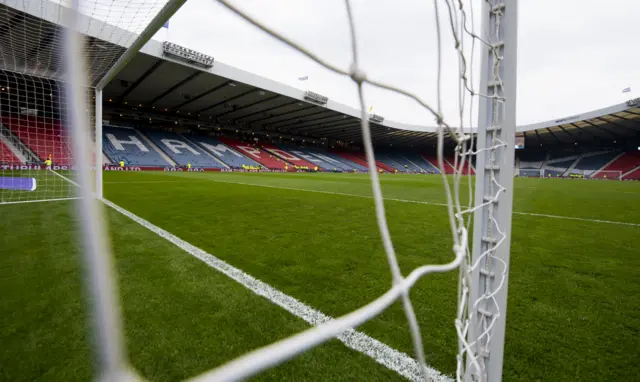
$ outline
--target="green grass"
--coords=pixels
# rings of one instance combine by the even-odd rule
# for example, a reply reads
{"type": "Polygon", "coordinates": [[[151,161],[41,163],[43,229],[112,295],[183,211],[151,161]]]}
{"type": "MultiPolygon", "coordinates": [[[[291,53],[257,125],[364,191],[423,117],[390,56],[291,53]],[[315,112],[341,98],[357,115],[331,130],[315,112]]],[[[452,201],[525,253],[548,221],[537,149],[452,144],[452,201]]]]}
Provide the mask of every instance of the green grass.
{"type": "MultiPolygon", "coordinates": [[[[337,316],[358,308],[386,291],[392,281],[377,231],[372,199],[332,194],[372,195],[368,176],[351,174],[121,173],[105,173],[105,195],[108,199],[328,315],[337,316]],[[284,188],[327,192],[304,192],[284,188]]],[[[640,373],[636,355],[640,345],[640,282],[637,276],[640,227],[514,214],[504,373],[504,379],[529,381],[632,380],[640,373]]],[[[129,357],[134,367],[149,380],[175,380],[196,375],[249,350],[286,337],[309,325],[251,292],[111,209],[106,211],[118,273],[129,357]]],[[[4,291],[0,306],[0,380],[85,380],[92,375],[90,337],[83,298],[81,265],[74,237],[77,226],[69,201],[1,206],[0,231],[5,239],[0,254],[0,288],[4,291]]],[[[516,179],[513,211],[640,224],[640,183],[546,179],[516,179]]],[[[388,200],[386,204],[391,233],[404,275],[420,265],[451,260],[451,242],[445,207],[388,200]]],[[[424,277],[410,292],[422,329],[428,364],[453,376],[457,343],[453,326],[457,288],[457,272],[424,277]]],[[[399,376],[334,340],[260,376],[266,380],[394,380],[399,376]]],[[[440,176],[382,176],[385,198],[443,203],[445,199],[440,176]]],[[[412,354],[411,342],[401,307],[397,304],[359,329],[394,348],[412,354]]]]}

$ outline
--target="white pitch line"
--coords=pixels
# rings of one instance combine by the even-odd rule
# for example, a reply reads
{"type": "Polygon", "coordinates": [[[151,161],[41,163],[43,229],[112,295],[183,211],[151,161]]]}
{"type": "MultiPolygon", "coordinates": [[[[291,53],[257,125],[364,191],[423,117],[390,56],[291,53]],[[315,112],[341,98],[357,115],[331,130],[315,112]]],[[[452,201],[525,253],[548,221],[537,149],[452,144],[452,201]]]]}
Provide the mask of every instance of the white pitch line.
{"type": "Polygon", "coordinates": [[[47,171],[49,171],[55,175],[63,179],[76,186],[76,187],[80,187],[80,185],[76,182],[54,171],[50,169],[47,171]]]}
{"type": "Polygon", "coordinates": [[[45,199],[33,200],[16,201],[4,202],[0,202],[0,205],[10,205],[15,204],[32,203],[51,202],[55,201],[59,201],[76,200],[82,198],[80,197],[68,197],[64,198],[45,199]]]}
{"type": "MultiPolygon", "coordinates": [[[[333,318],[313,308],[232,266],[222,260],[187,242],[108,200],[102,199],[105,204],[168,241],[239,283],[254,293],[263,297],[294,315],[315,326],[333,319],[333,318]]],[[[336,338],[342,342],[351,349],[367,355],[380,364],[413,381],[422,381],[422,376],[419,365],[412,357],[389,346],[363,333],[350,328],[336,338]]],[[[427,372],[431,382],[453,382],[451,378],[434,369],[427,366],[427,372]]]]}
{"type": "MultiPolygon", "coordinates": [[[[213,179],[205,179],[214,182],[244,185],[287,190],[337,195],[373,199],[372,196],[345,193],[329,191],[303,189],[288,187],[257,184],[242,182],[222,180],[213,179]]],[[[623,222],[585,218],[566,216],[545,214],[513,211],[514,214],[529,216],[550,218],[588,222],[595,223],[640,227],[640,223],[623,222]]],[[[442,203],[391,198],[384,198],[384,200],[427,205],[446,206],[446,204],[442,203]]],[[[141,181],[137,182],[126,182],[129,183],[169,182],[181,182],[179,181],[141,181]]],[[[189,182],[192,180],[185,180],[185,182],[189,182]]],[[[197,179],[200,180],[206,180],[204,179],[197,179]]]]}

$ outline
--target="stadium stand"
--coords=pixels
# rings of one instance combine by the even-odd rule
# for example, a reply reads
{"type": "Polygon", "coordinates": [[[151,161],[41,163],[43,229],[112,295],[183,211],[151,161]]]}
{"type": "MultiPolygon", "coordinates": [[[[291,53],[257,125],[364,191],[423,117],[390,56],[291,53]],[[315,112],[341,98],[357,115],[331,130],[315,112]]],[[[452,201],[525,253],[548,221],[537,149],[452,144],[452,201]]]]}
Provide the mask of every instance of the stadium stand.
{"type": "Polygon", "coordinates": [[[216,156],[219,160],[223,162],[231,168],[236,169],[240,169],[244,166],[249,166],[260,167],[259,163],[238,152],[217,139],[209,136],[195,136],[189,138],[194,142],[202,147],[207,151],[216,156]]]}
{"type": "MultiPolygon", "coordinates": [[[[296,156],[314,164],[314,166],[317,166],[321,169],[328,171],[332,170],[333,168],[337,168],[336,165],[327,160],[323,159],[314,152],[309,149],[300,147],[296,148],[288,147],[281,147],[296,156]]],[[[344,170],[341,166],[339,170],[344,170]]]]}
{"type": "Polygon", "coordinates": [[[192,143],[186,138],[174,132],[150,131],[141,132],[144,134],[167,155],[179,165],[184,166],[190,163],[195,168],[226,168],[228,167],[213,157],[213,155],[205,151],[197,145],[192,143]]]}
{"type": "MultiPolygon", "coordinates": [[[[376,165],[378,168],[388,172],[395,172],[400,170],[394,167],[381,162],[381,161],[376,158],[376,165]]],[[[366,163],[366,157],[364,153],[356,153],[358,154],[354,154],[366,163]]]]}
{"type": "MultiPolygon", "coordinates": [[[[461,172],[464,176],[469,174],[474,175],[475,171],[473,165],[473,161],[470,166],[468,161],[465,161],[464,166],[461,171],[461,172]]],[[[455,156],[453,155],[448,155],[444,157],[447,164],[448,163],[453,169],[456,165],[455,160],[455,156]]],[[[458,164],[459,168],[460,164],[458,164]]]]}
{"type": "MultiPolygon", "coordinates": [[[[423,158],[428,162],[432,164],[433,167],[438,168],[438,160],[436,155],[434,154],[422,153],[423,158]]],[[[454,174],[455,172],[453,167],[448,161],[446,157],[444,159],[444,166],[445,174],[454,174]]]]}
{"type": "Polygon", "coordinates": [[[398,153],[388,153],[388,157],[404,169],[405,171],[418,173],[425,172],[422,168],[412,161],[409,160],[405,155],[398,153]]]}
{"type": "Polygon", "coordinates": [[[4,164],[13,165],[23,164],[23,162],[18,158],[4,141],[0,139],[0,164],[4,164]]]}
{"type": "Polygon", "coordinates": [[[542,151],[518,150],[516,153],[519,160],[519,169],[541,169],[547,157],[547,153],[542,151]]]}
{"type": "Polygon", "coordinates": [[[552,152],[548,156],[546,161],[542,168],[545,176],[562,176],[571,168],[578,158],[578,155],[568,155],[568,157],[566,152],[558,153],[552,152]]]}
{"type": "Polygon", "coordinates": [[[622,178],[622,180],[640,180],[640,166],[633,170],[627,173],[622,178]]]}
{"type": "Polygon", "coordinates": [[[595,178],[604,178],[607,171],[620,171],[623,180],[626,179],[631,179],[630,176],[636,176],[636,167],[640,166],[640,151],[625,152],[610,163],[599,170],[592,176],[595,178]]]}
{"type": "MultiPolygon", "coordinates": [[[[366,169],[368,169],[367,161],[351,152],[337,151],[333,150],[332,153],[344,160],[357,164],[366,169]]],[[[382,170],[388,172],[393,172],[393,169],[389,170],[385,169],[379,165],[378,160],[375,167],[379,170],[382,170]]],[[[388,168],[390,166],[384,165],[383,166],[388,168]]]]}
{"type": "Polygon", "coordinates": [[[150,147],[144,143],[142,138],[135,129],[121,128],[109,126],[103,126],[103,151],[112,163],[119,163],[122,159],[127,165],[144,166],[159,166],[164,167],[172,164],[165,160],[155,148],[150,147]]]}
{"type": "Polygon", "coordinates": [[[405,154],[404,156],[411,161],[421,168],[424,169],[425,173],[434,174],[441,174],[438,168],[432,164],[419,154],[405,154]]]}
{"type": "Polygon", "coordinates": [[[353,172],[354,170],[359,171],[369,171],[365,164],[364,166],[360,164],[345,159],[340,156],[328,151],[321,149],[309,148],[305,151],[307,151],[317,158],[328,164],[328,167],[324,168],[331,170],[336,169],[336,171],[344,171],[353,172]]]}
{"type": "Polygon", "coordinates": [[[619,155],[619,152],[615,151],[609,151],[607,152],[601,152],[589,153],[582,155],[574,166],[574,169],[583,172],[587,177],[593,173],[603,167],[609,162],[619,155]]]}
{"type": "Polygon", "coordinates": [[[262,148],[272,154],[290,163],[295,166],[302,167],[306,167],[311,170],[317,166],[323,168],[320,165],[296,156],[289,152],[283,149],[273,145],[264,143],[266,144],[262,144],[262,148]]]}
{"type": "Polygon", "coordinates": [[[37,159],[42,161],[50,155],[52,156],[53,163],[57,165],[72,165],[72,160],[68,138],[59,122],[51,119],[32,116],[21,115],[19,116],[4,116],[0,119],[3,125],[9,129],[13,133],[37,155],[37,159]]]}
{"type": "Polygon", "coordinates": [[[251,143],[245,143],[229,138],[225,138],[221,137],[220,140],[227,145],[242,153],[263,166],[270,169],[279,170],[289,169],[289,170],[293,171],[293,166],[269,153],[260,149],[251,143]]]}
{"type": "Polygon", "coordinates": [[[376,155],[376,161],[388,166],[399,172],[409,173],[416,171],[413,167],[410,169],[407,163],[402,163],[398,162],[399,158],[399,155],[395,155],[392,153],[380,153],[376,155]]]}

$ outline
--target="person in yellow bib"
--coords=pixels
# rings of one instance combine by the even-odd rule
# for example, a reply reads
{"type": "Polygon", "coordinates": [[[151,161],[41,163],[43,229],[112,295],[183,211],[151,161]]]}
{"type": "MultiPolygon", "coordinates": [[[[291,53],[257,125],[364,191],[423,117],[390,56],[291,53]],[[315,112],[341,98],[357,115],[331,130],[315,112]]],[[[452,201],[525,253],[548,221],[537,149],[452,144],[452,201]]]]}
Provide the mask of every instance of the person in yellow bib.
{"type": "Polygon", "coordinates": [[[124,160],[120,160],[119,162],[119,166],[120,168],[124,168],[125,166],[125,164],[124,160]]]}
{"type": "Polygon", "coordinates": [[[45,161],[45,165],[47,170],[51,170],[52,162],[53,161],[49,158],[48,157],[45,161]]]}
{"type": "Polygon", "coordinates": [[[191,163],[187,163],[187,169],[190,170],[192,166],[191,163]]]}

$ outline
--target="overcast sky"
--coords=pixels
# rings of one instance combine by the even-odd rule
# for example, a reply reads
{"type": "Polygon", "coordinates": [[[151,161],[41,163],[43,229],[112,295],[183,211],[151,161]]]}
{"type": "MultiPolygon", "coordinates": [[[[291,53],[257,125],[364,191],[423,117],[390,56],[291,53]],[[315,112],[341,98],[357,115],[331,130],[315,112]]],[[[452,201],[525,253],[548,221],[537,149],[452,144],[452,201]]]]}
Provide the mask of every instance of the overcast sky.
{"type": "MultiPolygon", "coordinates": [[[[517,121],[519,125],[549,120],[609,106],[640,95],[640,50],[638,46],[637,25],[640,21],[640,8],[637,0],[520,0],[519,7],[517,121]],[[632,93],[621,93],[625,87],[632,87],[632,93]]],[[[216,60],[299,88],[312,90],[354,107],[358,106],[355,84],[348,78],[333,74],[300,54],[249,25],[213,0],[189,0],[170,21],[169,29],[157,33],[156,39],[165,39],[214,56],[216,60]],[[309,82],[297,81],[300,76],[309,76],[309,82]]],[[[368,76],[414,91],[431,104],[436,105],[436,73],[437,53],[433,0],[353,0],[361,63],[368,76]]],[[[253,16],[340,67],[348,68],[351,62],[348,26],[343,0],[237,0],[233,2],[253,16]]],[[[367,106],[373,105],[375,113],[395,121],[434,126],[434,119],[413,101],[386,91],[368,88],[365,93],[367,106]]],[[[442,98],[445,117],[452,122],[457,122],[457,79],[458,65],[447,20],[443,17],[443,83],[442,98]]],[[[479,55],[475,55],[476,79],[479,65],[479,55]]],[[[441,15],[445,17],[444,2],[440,2],[441,15]]],[[[474,3],[477,19],[479,0],[474,3]]]]}

